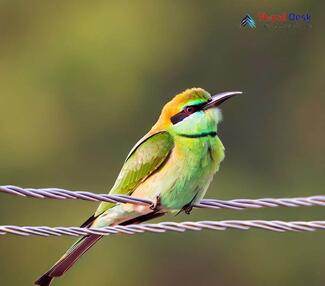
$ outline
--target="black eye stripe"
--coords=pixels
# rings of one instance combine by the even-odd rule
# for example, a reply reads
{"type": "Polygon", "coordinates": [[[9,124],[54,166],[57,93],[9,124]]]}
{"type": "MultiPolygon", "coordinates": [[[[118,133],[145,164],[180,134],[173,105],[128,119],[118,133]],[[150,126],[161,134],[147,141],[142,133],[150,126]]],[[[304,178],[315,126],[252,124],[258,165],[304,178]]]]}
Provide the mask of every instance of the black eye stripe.
{"type": "Polygon", "coordinates": [[[186,105],[182,111],[176,114],[170,118],[171,121],[174,125],[183,120],[190,115],[200,110],[204,107],[206,103],[202,103],[200,104],[187,106],[186,105]],[[191,113],[188,113],[184,110],[188,107],[193,107],[194,109],[195,110],[191,113]]]}
{"type": "Polygon", "coordinates": [[[174,125],[186,118],[189,115],[187,114],[186,113],[182,111],[183,112],[180,112],[171,117],[170,121],[171,119],[171,121],[174,125]]]}

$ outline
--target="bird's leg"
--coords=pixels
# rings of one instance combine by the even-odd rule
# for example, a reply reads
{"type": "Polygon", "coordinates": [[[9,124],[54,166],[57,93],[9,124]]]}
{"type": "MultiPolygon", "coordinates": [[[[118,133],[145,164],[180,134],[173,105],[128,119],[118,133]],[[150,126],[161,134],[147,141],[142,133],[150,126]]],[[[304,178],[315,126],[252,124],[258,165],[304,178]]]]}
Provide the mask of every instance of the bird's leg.
{"type": "Polygon", "coordinates": [[[190,202],[183,206],[181,210],[175,215],[177,215],[181,213],[183,211],[187,214],[189,215],[191,212],[193,208],[193,203],[195,200],[198,193],[197,192],[195,196],[194,196],[190,202]]]}
{"type": "Polygon", "coordinates": [[[188,216],[191,212],[193,208],[192,203],[191,201],[190,203],[189,203],[184,206],[183,207],[180,212],[184,211],[188,216]]]}
{"type": "Polygon", "coordinates": [[[191,212],[193,208],[192,204],[191,203],[193,202],[191,202],[182,207],[182,209],[181,209],[175,214],[178,215],[182,212],[184,211],[185,213],[189,215],[191,212]]]}
{"type": "Polygon", "coordinates": [[[191,212],[193,208],[193,206],[191,205],[189,205],[184,208],[184,212],[189,215],[191,212]]]}
{"type": "Polygon", "coordinates": [[[157,197],[156,195],[156,201],[154,202],[150,205],[150,209],[155,210],[153,211],[158,211],[160,209],[161,203],[161,199],[159,194],[157,197]]]}

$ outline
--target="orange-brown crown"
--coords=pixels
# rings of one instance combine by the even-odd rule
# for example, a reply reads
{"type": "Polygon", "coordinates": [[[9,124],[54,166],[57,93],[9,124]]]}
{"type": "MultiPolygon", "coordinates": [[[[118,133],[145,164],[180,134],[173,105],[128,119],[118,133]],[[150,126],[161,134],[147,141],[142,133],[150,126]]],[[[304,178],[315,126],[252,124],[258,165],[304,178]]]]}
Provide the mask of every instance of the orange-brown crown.
{"type": "Polygon", "coordinates": [[[184,107],[189,105],[198,104],[206,102],[211,99],[211,95],[208,92],[201,88],[193,88],[185,90],[177,95],[163,107],[161,114],[157,122],[153,127],[150,132],[151,133],[157,132],[165,129],[172,125],[171,117],[183,110],[184,107]]]}

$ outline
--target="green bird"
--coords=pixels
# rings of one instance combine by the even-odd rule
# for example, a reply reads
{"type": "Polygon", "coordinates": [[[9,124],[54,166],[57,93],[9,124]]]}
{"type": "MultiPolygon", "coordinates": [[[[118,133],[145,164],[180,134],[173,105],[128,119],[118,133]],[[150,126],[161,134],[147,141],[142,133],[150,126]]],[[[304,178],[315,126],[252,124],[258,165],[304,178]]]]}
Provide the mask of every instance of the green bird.
{"type": "MultiPolygon", "coordinates": [[[[149,206],[131,204],[113,203],[102,202],[92,216],[81,225],[86,228],[94,227],[98,228],[109,226],[140,223],[167,213],[184,211],[189,214],[193,205],[199,202],[204,196],[209,185],[221,162],[224,158],[224,147],[217,135],[218,125],[222,118],[221,112],[218,106],[226,100],[235,95],[241,94],[241,92],[225,92],[212,96],[202,88],[191,88],[177,95],[163,107],[160,117],[152,128],[133,148],[128,155],[114,185],[109,193],[127,195],[152,200],[153,204],[149,206]]],[[[50,270],[38,279],[35,284],[43,286],[50,285],[52,279],[62,275],[93,245],[103,237],[99,235],[87,235],[75,242],[50,270]]]]}

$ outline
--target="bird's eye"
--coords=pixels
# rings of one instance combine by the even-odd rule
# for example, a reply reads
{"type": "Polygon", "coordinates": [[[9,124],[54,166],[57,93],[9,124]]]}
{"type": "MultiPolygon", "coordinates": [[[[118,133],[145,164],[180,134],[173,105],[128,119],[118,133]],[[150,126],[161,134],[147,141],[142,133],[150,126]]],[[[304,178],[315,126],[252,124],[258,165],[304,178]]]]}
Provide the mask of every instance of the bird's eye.
{"type": "Polygon", "coordinates": [[[176,124],[181,121],[185,119],[185,118],[198,111],[201,110],[202,106],[203,106],[207,103],[202,103],[202,104],[187,106],[186,106],[179,112],[170,118],[171,122],[174,124],[176,124]]]}
{"type": "Polygon", "coordinates": [[[195,108],[192,106],[187,106],[184,108],[184,112],[189,115],[190,114],[194,113],[195,112],[195,108]]]}

